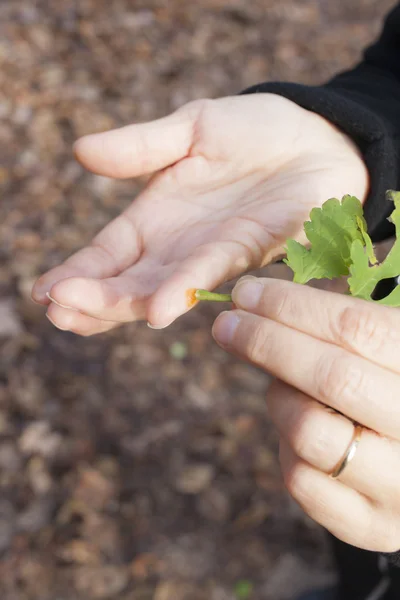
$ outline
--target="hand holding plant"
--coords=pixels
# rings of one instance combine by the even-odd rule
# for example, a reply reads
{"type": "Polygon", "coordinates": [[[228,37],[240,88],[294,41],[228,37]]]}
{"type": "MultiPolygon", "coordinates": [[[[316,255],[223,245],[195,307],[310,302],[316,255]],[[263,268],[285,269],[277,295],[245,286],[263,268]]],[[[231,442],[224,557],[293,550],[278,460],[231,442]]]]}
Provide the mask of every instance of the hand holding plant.
{"type": "Polygon", "coordinates": [[[149,184],[127,210],[100,232],[91,244],[39,279],[33,290],[33,299],[48,306],[48,316],[56,326],[85,336],[105,331],[125,322],[145,319],[156,327],[164,327],[188,310],[186,292],[192,288],[213,289],[249,270],[261,267],[282,255],[287,237],[305,242],[303,224],[313,207],[318,207],[330,196],[342,197],[346,193],[355,194],[362,202],[367,194],[368,180],[366,168],[353,142],[322,118],[277,95],[258,94],[190,103],[169,116],[162,119],[84,138],[77,143],[75,152],[82,164],[93,172],[112,177],[133,177],[148,173],[155,173],[149,184]]]}

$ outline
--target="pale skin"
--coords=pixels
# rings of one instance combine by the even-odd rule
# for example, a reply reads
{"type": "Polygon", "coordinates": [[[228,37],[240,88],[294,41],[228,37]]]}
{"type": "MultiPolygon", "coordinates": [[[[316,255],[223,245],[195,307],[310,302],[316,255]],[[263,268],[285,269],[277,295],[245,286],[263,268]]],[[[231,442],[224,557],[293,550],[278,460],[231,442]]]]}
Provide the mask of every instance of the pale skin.
{"type": "MultiPolygon", "coordinates": [[[[368,192],[368,173],[353,142],[324,119],[277,95],[259,94],[190,103],[164,119],[82,138],[75,146],[76,157],[86,168],[103,176],[125,178],[154,174],[146,188],[121,216],[107,226],[91,243],[60,266],[43,275],[34,286],[33,299],[47,306],[48,317],[58,328],[90,336],[129,322],[146,319],[153,327],[164,328],[188,310],[186,292],[189,288],[213,289],[246,271],[266,265],[281,255],[288,236],[303,241],[303,224],[314,206],[319,206],[329,197],[352,194],[364,201],[368,192]]],[[[309,515],[343,541],[370,550],[389,552],[400,548],[400,486],[397,476],[400,469],[400,364],[397,358],[400,338],[400,322],[397,311],[336,294],[280,281],[259,279],[261,294],[257,303],[245,304],[241,293],[252,280],[241,280],[233,292],[237,309],[221,315],[214,325],[214,336],[223,348],[272,373],[276,379],[268,394],[269,412],[281,436],[280,460],[287,489],[309,515]],[[353,419],[365,426],[356,456],[336,481],[328,476],[341,459],[354,433],[353,419]],[[229,318],[238,325],[230,341],[222,338],[229,318]]]]}
{"type": "Polygon", "coordinates": [[[240,280],[232,292],[237,310],[222,313],[216,320],[213,330],[214,337],[223,348],[267,371],[277,378],[268,391],[267,402],[270,416],[280,435],[280,463],[286,487],[307,514],[340,539],[352,545],[372,551],[393,552],[400,548],[400,363],[399,359],[400,317],[396,310],[346,296],[278,280],[246,278],[240,280]],[[337,480],[328,476],[340,462],[352,439],[354,428],[353,420],[364,427],[359,445],[354,457],[337,480]]]}
{"type": "Polygon", "coordinates": [[[363,200],[367,194],[368,178],[364,164],[353,143],[343,134],[322,118],[277,95],[259,94],[189,103],[168,117],[149,123],[129,126],[115,131],[89,136],[78,141],[75,147],[76,157],[87,168],[104,176],[125,178],[154,173],[150,183],[123,214],[111,223],[85,248],[40,278],[33,290],[33,300],[48,305],[48,317],[57,327],[83,335],[90,335],[108,330],[122,323],[145,319],[154,327],[161,328],[167,326],[187,310],[186,290],[192,288],[214,289],[222,283],[253,269],[269,263],[281,254],[287,236],[302,239],[303,224],[312,207],[321,205],[327,198],[351,193],[363,200]]]}

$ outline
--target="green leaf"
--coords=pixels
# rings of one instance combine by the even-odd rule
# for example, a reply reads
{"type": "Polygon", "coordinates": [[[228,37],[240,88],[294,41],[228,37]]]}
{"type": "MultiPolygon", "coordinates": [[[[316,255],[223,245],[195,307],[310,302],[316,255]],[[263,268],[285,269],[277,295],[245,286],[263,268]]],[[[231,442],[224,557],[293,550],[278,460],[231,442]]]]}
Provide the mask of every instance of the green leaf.
{"type": "Polygon", "coordinates": [[[310,220],[303,225],[307,238],[312,245],[309,249],[294,240],[287,240],[287,258],[284,262],[294,271],[294,281],[298,283],[306,283],[312,279],[320,279],[324,278],[331,279],[345,275],[348,275],[351,262],[351,251],[352,245],[356,240],[360,241],[361,245],[365,244],[364,235],[367,235],[364,227],[364,233],[360,226],[363,222],[363,209],[359,200],[353,196],[348,195],[343,198],[341,203],[338,199],[331,199],[325,202],[321,208],[315,208],[311,211],[310,220]]]}
{"type": "Polygon", "coordinates": [[[367,224],[364,217],[359,217],[357,216],[356,220],[361,233],[369,260],[372,265],[376,264],[378,261],[375,255],[374,248],[370,237],[367,231],[367,224]]]}
{"type": "MultiPolygon", "coordinates": [[[[309,249],[293,239],[288,239],[286,248],[287,258],[283,261],[294,271],[294,282],[305,284],[312,279],[326,278],[331,279],[349,274],[349,295],[373,302],[372,295],[378,283],[384,279],[397,278],[400,274],[400,192],[389,191],[386,196],[394,202],[394,210],[389,220],[393,222],[396,232],[396,240],[391,251],[382,263],[378,264],[372,241],[368,233],[362,205],[358,199],[351,195],[344,196],[341,202],[334,198],[327,201],[319,208],[314,208],[310,214],[310,220],[304,224],[305,233],[310,245],[309,249]]],[[[188,301],[190,307],[199,300],[232,301],[230,294],[219,294],[202,290],[189,290],[188,301]]],[[[400,284],[385,298],[375,302],[394,307],[400,307],[400,284]]]]}
{"type": "MultiPolygon", "coordinates": [[[[395,208],[390,218],[390,220],[394,223],[396,231],[396,240],[391,250],[386,258],[381,264],[369,265],[368,246],[364,247],[358,240],[353,243],[351,250],[351,256],[350,277],[348,281],[351,295],[360,298],[367,300],[372,300],[371,296],[377,284],[382,280],[396,277],[400,275],[400,192],[388,192],[388,197],[395,203],[395,208]]],[[[400,286],[398,286],[385,298],[377,302],[385,305],[395,307],[400,307],[400,286]]]]}

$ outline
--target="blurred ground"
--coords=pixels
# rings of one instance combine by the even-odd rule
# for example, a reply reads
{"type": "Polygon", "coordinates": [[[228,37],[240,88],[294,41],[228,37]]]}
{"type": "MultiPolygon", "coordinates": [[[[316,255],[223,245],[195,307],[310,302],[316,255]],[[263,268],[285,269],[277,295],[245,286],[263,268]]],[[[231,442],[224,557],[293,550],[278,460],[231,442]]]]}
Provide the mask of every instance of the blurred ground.
{"type": "Polygon", "coordinates": [[[217,308],[201,306],[165,332],[150,331],[145,325],[128,326],[99,338],[82,339],[55,330],[28,298],[33,278],[77,249],[134,198],[141,182],[116,183],[84,173],[73,161],[70,143],[82,134],[160,116],[191,99],[231,94],[261,80],[278,79],[317,83],[357,60],[363,47],[376,35],[390,0],[327,1],[259,0],[200,0],[192,3],[181,0],[1,0],[0,7],[0,461],[0,590],[2,600],[99,600],[285,600],[296,590],[332,577],[330,561],[321,531],[294,507],[283,490],[276,458],[276,439],[263,408],[268,377],[222,353],[211,340],[210,327],[217,308]]]}

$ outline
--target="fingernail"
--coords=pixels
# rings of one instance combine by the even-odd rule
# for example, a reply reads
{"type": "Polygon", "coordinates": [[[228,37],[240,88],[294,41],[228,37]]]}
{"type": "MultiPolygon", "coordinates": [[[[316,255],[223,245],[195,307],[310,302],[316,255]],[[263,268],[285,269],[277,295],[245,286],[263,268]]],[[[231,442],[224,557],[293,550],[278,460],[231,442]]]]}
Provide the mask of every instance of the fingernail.
{"type": "Polygon", "coordinates": [[[55,323],[49,315],[50,314],[46,313],[46,316],[49,321],[50,321],[53,326],[62,331],[69,331],[68,329],[60,327],[60,326],[55,323]]]}
{"type": "Polygon", "coordinates": [[[147,325],[150,329],[155,330],[159,330],[164,329],[164,326],[154,326],[148,322],[147,321],[147,325]]]}
{"type": "Polygon", "coordinates": [[[235,288],[233,292],[233,299],[237,305],[244,309],[251,310],[255,309],[259,305],[260,298],[263,292],[264,286],[257,278],[250,280],[246,280],[241,283],[242,280],[239,281],[235,288]]]}
{"type": "Polygon", "coordinates": [[[57,301],[51,296],[49,292],[47,292],[46,295],[51,302],[62,308],[70,310],[77,312],[79,312],[77,309],[69,306],[64,305],[57,301]]]}
{"type": "Polygon", "coordinates": [[[150,329],[157,330],[161,330],[166,328],[170,326],[172,324],[170,323],[166,325],[159,326],[155,326],[148,322],[147,321],[147,325],[150,329]]]}
{"type": "Polygon", "coordinates": [[[236,330],[240,322],[240,318],[236,312],[226,311],[221,313],[217,319],[214,324],[212,333],[217,342],[224,346],[230,345],[234,336],[236,330]]]}

